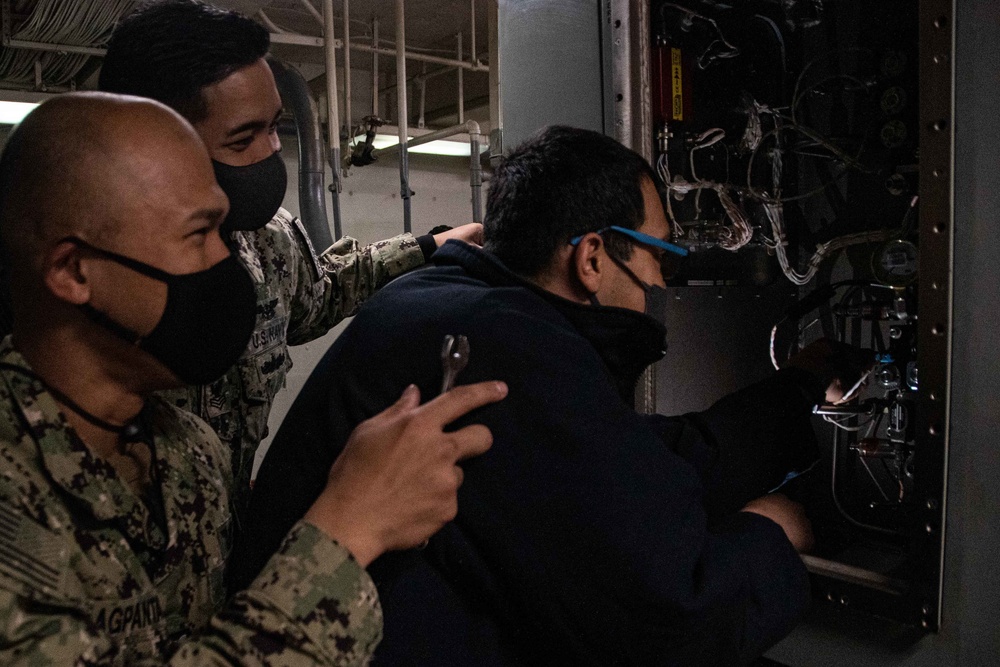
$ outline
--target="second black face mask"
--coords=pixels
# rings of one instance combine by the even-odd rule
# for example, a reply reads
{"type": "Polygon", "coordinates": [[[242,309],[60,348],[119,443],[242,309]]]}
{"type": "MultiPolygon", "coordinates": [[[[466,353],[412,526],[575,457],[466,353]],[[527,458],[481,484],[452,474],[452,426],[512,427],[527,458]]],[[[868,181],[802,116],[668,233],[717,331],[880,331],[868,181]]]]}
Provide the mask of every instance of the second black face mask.
{"type": "Polygon", "coordinates": [[[132,270],[167,284],[167,296],[164,312],[154,329],[147,336],[141,336],[87,303],[79,306],[89,317],[127,342],[137,344],[187,384],[204,384],[219,378],[235,363],[246,348],[256,323],[256,291],[251,277],[234,254],[205,270],[187,274],[171,274],[135,259],[93,246],[78,238],[70,237],[73,242],[132,270]]]}
{"type": "Polygon", "coordinates": [[[212,162],[217,182],[228,197],[230,205],[229,213],[220,227],[220,233],[227,234],[236,231],[254,231],[262,228],[270,221],[279,208],[284,197],[287,185],[287,174],[284,162],[279,152],[274,152],[271,156],[258,162],[240,167],[227,165],[213,160],[212,162]]]}

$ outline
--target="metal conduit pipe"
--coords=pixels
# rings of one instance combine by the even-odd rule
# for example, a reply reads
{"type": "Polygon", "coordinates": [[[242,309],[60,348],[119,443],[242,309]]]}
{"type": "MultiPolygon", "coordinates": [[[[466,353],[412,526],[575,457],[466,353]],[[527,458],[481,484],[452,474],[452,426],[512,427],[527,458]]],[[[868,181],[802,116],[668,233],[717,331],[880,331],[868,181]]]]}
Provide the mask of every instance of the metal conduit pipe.
{"type": "MultiPolygon", "coordinates": [[[[413,148],[437,140],[472,131],[479,132],[479,127],[477,121],[470,120],[465,123],[454,125],[418,136],[407,141],[407,148],[413,148]],[[470,126],[474,126],[474,130],[470,130],[470,126]]],[[[400,150],[400,146],[397,144],[379,150],[380,155],[391,154],[400,150]]]]}
{"type": "MultiPolygon", "coordinates": [[[[455,125],[422,135],[408,141],[407,149],[463,133],[468,133],[470,138],[470,182],[472,194],[473,222],[482,222],[483,215],[482,206],[482,170],[480,158],[481,146],[480,142],[482,134],[478,122],[470,119],[464,123],[455,125]]],[[[402,150],[398,144],[379,150],[380,155],[389,154],[402,150]]]]}
{"type": "Polygon", "coordinates": [[[311,95],[307,82],[297,70],[273,58],[267,58],[284,105],[294,117],[299,149],[299,174],[298,189],[300,216],[314,246],[321,251],[333,244],[325,206],[323,146],[317,105],[311,95]]]}
{"type": "Polygon", "coordinates": [[[408,119],[406,79],[405,26],[404,21],[405,17],[404,0],[396,0],[395,10],[396,18],[396,38],[397,104],[399,148],[400,192],[403,204],[404,232],[409,234],[412,230],[411,217],[411,193],[408,182],[409,173],[408,156],[408,119]]]}
{"type": "Polygon", "coordinates": [[[352,100],[350,38],[350,0],[343,0],[343,22],[344,64],[344,76],[345,98],[344,119],[349,136],[353,129],[352,108],[352,100]]]}
{"type": "MultiPolygon", "coordinates": [[[[11,39],[4,46],[62,54],[71,53],[98,56],[106,55],[107,49],[45,42],[37,42],[11,39]]],[[[471,71],[489,72],[489,66],[478,62],[474,63],[413,52],[404,53],[404,57],[409,60],[439,64],[451,67],[458,67],[471,71]]],[[[270,43],[326,48],[325,38],[284,32],[270,32],[270,43]]],[[[355,42],[350,45],[350,50],[390,56],[397,56],[396,49],[372,46],[355,42]]],[[[344,48],[341,40],[334,40],[334,48],[344,48]]]]}
{"type": "Polygon", "coordinates": [[[332,175],[332,181],[330,187],[334,220],[334,237],[339,240],[343,234],[339,196],[342,190],[339,104],[337,86],[336,53],[334,26],[333,0],[324,0],[324,39],[328,111],[328,157],[332,175]]]}
{"type": "MultiPolygon", "coordinates": [[[[404,52],[403,53],[405,59],[421,62],[425,62],[439,64],[454,67],[459,67],[471,71],[476,71],[489,72],[489,66],[481,63],[471,63],[448,58],[412,52],[404,52]]],[[[355,51],[360,51],[370,53],[377,53],[390,56],[398,56],[397,50],[383,47],[375,47],[368,45],[355,42],[351,44],[351,49],[355,51]]]]}
{"type": "Polygon", "coordinates": [[[476,51],[476,0],[470,0],[470,21],[471,43],[470,62],[474,65],[478,65],[478,55],[476,51]]]}
{"type": "Polygon", "coordinates": [[[426,74],[426,63],[423,63],[422,73],[422,77],[418,79],[417,83],[420,92],[419,111],[417,127],[424,130],[425,124],[426,94],[427,85],[426,74]]]}
{"type": "Polygon", "coordinates": [[[470,138],[470,179],[473,222],[481,223],[483,219],[482,194],[482,170],[480,154],[480,145],[481,131],[477,121],[469,120],[466,124],[470,138]]]}
{"type": "MultiPolygon", "coordinates": [[[[373,51],[372,56],[372,110],[371,114],[377,118],[379,115],[379,54],[373,51]]],[[[377,18],[373,18],[372,23],[372,41],[373,47],[377,47],[379,36],[379,22],[377,18]]]]}
{"type": "MultiPolygon", "coordinates": [[[[458,108],[457,115],[458,124],[465,123],[464,94],[464,74],[463,69],[457,67],[457,83],[458,87],[457,96],[457,102],[458,108]]],[[[460,31],[457,35],[457,56],[458,60],[463,60],[463,36],[460,31]]]]}

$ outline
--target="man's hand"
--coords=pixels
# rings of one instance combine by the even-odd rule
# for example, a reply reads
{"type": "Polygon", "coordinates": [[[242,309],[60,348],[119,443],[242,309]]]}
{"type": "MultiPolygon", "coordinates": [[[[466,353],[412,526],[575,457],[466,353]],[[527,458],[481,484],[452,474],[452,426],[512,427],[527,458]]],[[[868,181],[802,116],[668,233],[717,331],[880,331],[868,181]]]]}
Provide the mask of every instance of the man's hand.
{"type": "Polygon", "coordinates": [[[492,435],[484,425],[471,425],[457,431],[444,433],[445,426],[474,409],[506,397],[507,387],[503,382],[485,382],[458,387],[421,406],[419,391],[415,386],[409,387],[395,404],[355,428],[344,450],[332,466],[327,486],[304,517],[351,552],[363,567],[386,551],[417,546],[436,532],[457,514],[457,491],[463,480],[463,472],[456,462],[486,452],[492,444],[492,435]]]}
{"type": "Polygon", "coordinates": [[[845,392],[851,389],[874,364],[874,353],[870,350],[859,349],[827,338],[821,338],[811,343],[790,358],[783,366],[798,368],[812,373],[821,379],[826,386],[826,403],[834,403],[842,399],[845,392]]]}
{"type": "Polygon", "coordinates": [[[483,226],[479,223],[469,223],[432,236],[439,249],[447,240],[454,239],[459,240],[477,246],[481,246],[483,242],[483,226]]]}
{"type": "Polygon", "coordinates": [[[782,494],[773,493],[753,500],[740,511],[755,513],[772,520],[780,526],[795,549],[800,553],[808,552],[812,549],[814,542],[811,525],[801,505],[790,500],[782,494]]]}

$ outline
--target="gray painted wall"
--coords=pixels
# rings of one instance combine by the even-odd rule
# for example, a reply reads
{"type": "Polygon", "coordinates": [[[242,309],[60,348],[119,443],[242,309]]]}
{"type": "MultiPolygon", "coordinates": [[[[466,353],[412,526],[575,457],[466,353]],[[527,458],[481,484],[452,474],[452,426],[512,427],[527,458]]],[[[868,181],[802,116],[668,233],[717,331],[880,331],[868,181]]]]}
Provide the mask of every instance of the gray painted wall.
{"type": "Polygon", "coordinates": [[[599,3],[594,0],[498,0],[499,89],[505,152],[545,125],[562,124],[603,132],[603,94],[599,3]]]}

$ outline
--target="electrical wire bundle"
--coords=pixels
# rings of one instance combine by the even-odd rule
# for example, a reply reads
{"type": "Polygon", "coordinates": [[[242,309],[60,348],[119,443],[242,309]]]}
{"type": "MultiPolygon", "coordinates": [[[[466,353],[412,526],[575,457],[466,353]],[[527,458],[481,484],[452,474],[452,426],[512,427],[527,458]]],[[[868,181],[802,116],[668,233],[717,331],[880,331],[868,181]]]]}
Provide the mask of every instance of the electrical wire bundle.
{"type": "MultiPolygon", "coordinates": [[[[78,0],[72,3],[61,0],[39,0],[30,16],[12,37],[17,40],[78,46],[99,47],[105,45],[117,20],[137,4],[137,0],[78,0]]],[[[32,51],[13,48],[5,48],[0,51],[0,78],[13,84],[34,85],[36,62],[40,65],[43,82],[55,86],[64,86],[70,84],[91,57],[87,55],[32,51]]]]}

